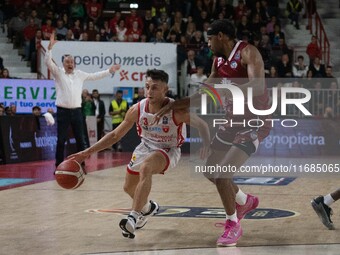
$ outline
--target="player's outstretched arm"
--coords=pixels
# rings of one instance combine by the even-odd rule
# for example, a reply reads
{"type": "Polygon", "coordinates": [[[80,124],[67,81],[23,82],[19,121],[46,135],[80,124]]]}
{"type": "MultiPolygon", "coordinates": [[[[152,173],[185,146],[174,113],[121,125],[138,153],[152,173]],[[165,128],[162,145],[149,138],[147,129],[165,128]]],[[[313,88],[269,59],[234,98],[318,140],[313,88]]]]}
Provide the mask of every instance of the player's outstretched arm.
{"type": "Polygon", "coordinates": [[[92,154],[96,152],[98,152],[107,148],[118,142],[133,126],[137,120],[138,118],[138,105],[133,105],[128,111],[123,121],[118,127],[107,134],[96,143],[90,147],[80,152],[68,156],[68,159],[73,159],[80,163],[82,162],[92,154]]]}

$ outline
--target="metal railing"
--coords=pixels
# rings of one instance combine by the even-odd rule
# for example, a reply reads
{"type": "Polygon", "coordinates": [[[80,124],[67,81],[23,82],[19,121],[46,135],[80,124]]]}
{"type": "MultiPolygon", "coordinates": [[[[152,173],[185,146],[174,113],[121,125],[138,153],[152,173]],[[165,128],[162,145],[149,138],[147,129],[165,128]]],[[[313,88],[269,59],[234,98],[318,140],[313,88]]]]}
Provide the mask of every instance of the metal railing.
{"type": "Polygon", "coordinates": [[[308,27],[310,31],[310,33],[316,36],[318,40],[318,44],[322,52],[322,59],[325,64],[328,65],[330,64],[330,45],[328,37],[323,25],[322,20],[320,16],[316,10],[315,14],[308,13],[308,27]]]}

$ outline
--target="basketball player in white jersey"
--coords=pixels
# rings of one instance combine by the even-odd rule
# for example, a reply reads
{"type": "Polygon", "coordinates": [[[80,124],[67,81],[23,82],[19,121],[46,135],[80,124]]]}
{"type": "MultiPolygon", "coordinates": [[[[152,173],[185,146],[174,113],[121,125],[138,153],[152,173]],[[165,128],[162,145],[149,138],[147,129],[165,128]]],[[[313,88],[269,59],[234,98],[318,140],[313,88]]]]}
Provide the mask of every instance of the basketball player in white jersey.
{"type": "Polygon", "coordinates": [[[164,115],[158,124],[150,125],[153,121],[155,115],[160,109],[171,101],[166,95],[168,88],[168,74],[161,70],[154,69],[147,71],[145,88],[146,94],[146,98],[131,107],[128,111],[123,122],[117,128],[106,135],[94,145],[87,149],[69,157],[74,159],[80,163],[82,162],[93,153],[97,152],[109,147],[120,140],[133,126],[136,122],[138,134],[141,136],[141,142],[134,151],[130,162],[127,167],[126,180],[125,178],[124,190],[133,199],[132,210],[126,219],[122,219],[119,225],[122,230],[123,237],[134,238],[136,229],[143,227],[146,222],[147,216],[156,214],[159,208],[158,204],[148,199],[152,184],[152,175],[157,174],[163,174],[170,168],[175,167],[180,158],[180,147],[185,138],[185,122],[198,129],[200,135],[203,140],[203,146],[200,153],[202,159],[208,156],[210,143],[210,137],[208,125],[204,121],[188,111],[171,111],[164,115]]]}

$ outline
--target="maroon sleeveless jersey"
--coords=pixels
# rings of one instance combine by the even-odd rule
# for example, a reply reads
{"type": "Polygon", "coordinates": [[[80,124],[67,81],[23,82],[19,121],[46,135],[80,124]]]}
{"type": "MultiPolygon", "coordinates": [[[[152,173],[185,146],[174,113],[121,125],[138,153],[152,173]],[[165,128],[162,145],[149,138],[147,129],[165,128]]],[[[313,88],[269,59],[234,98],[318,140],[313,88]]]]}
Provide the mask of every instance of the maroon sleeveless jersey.
{"type": "MultiPolygon", "coordinates": [[[[241,55],[241,51],[249,44],[242,41],[237,41],[235,45],[228,58],[226,59],[222,57],[215,57],[213,65],[217,71],[218,77],[225,78],[230,81],[237,85],[237,84],[241,85],[248,82],[249,80],[248,78],[247,67],[242,65],[241,61],[242,59],[241,55]]],[[[270,118],[270,116],[261,116],[255,115],[249,111],[247,104],[247,99],[245,95],[245,100],[244,115],[233,115],[233,107],[231,99],[225,99],[224,106],[226,113],[226,119],[231,120],[231,119],[235,122],[246,120],[246,121],[255,119],[259,119],[264,120],[270,118]]],[[[266,86],[263,95],[253,97],[253,105],[255,109],[260,110],[264,110],[269,109],[268,103],[269,99],[266,86]]],[[[265,122],[264,126],[260,128],[260,131],[266,131],[259,135],[259,139],[261,140],[267,136],[269,132],[271,123],[263,121],[265,122]]],[[[264,77],[261,82],[265,82],[264,77]]]]}

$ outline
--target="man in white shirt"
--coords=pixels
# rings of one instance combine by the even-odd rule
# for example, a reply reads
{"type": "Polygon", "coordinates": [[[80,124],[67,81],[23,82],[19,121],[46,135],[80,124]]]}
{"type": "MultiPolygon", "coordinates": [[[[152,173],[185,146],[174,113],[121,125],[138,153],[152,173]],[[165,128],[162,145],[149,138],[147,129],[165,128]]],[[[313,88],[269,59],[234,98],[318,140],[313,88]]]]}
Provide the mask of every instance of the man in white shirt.
{"type": "Polygon", "coordinates": [[[87,80],[98,80],[110,75],[111,74],[120,69],[120,65],[112,65],[108,70],[92,73],[88,73],[75,69],[74,58],[70,55],[64,55],[63,62],[63,67],[59,67],[52,61],[52,48],[58,41],[54,39],[56,34],[52,33],[45,57],[45,63],[55,79],[57,114],[57,134],[58,138],[56,152],[56,160],[55,165],[58,166],[64,159],[64,145],[67,139],[69,126],[71,125],[77,144],[77,150],[81,151],[86,148],[86,144],[83,130],[84,128],[84,122],[81,107],[81,97],[83,86],[83,82],[87,80]]]}
{"type": "Polygon", "coordinates": [[[304,62],[304,57],[301,55],[300,54],[297,58],[297,62],[293,65],[293,76],[299,78],[303,78],[307,77],[307,73],[309,69],[308,65],[305,65],[304,62]]]}

